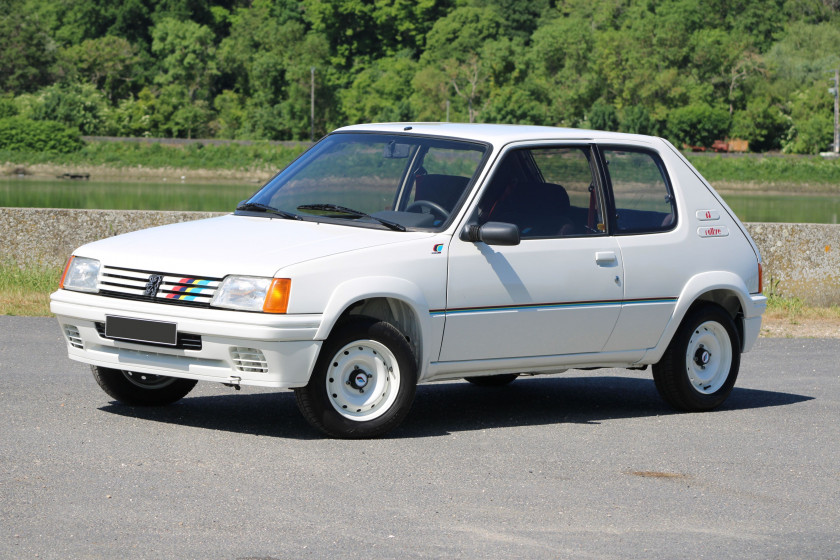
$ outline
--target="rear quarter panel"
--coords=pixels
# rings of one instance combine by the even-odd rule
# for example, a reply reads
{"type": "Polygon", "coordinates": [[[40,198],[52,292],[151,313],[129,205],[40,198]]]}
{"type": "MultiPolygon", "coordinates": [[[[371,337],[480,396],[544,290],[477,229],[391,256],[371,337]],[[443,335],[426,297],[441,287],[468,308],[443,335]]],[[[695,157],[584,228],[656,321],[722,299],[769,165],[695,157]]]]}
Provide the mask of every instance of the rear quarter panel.
{"type": "Polygon", "coordinates": [[[757,274],[757,255],[752,242],[742,225],[722,200],[665,141],[656,147],[671,181],[677,208],[677,226],[670,232],[636,235],[622,235],[617,237],[625,266],[625,297],[627,301],[662,300],[652,304],[630,304],[624,306],[613,334],[605,350],[616,351],[647,348],[652,350],[643,357],[646,362],[660,357],[692,303],[705,293],[717,289],[732,291],[746,305],[750,300],[748,287],[757,274]]]}

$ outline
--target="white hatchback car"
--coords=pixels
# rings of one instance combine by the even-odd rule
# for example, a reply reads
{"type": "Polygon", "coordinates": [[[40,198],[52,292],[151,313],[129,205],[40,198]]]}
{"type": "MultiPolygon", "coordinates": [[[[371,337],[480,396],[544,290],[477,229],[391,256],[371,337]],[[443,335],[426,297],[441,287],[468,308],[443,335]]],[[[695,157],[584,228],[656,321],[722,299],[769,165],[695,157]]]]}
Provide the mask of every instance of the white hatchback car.
{"type": "Polygon", "coordinates": [[[163,405],[184,397],[199,380],[293,389],[301,412],[312,425],[333,437],[376,437],[399,425],[410,409],[418,383],[464,377],[477,385],[504,385],[522,374],[556,373],[571,368],[644,368],[651,364],[655,385],[664,399],[678,410],[705,411],[722,404],[734,387],[741,356],[756,342],[764,308],[760,253],[740,221],[708,183],[670,143],[660,138],[583,130],[493,125],[401,123],[344,127],[327,136],[272,179],[231,215],[130,233],[88,244],[73,253],[51,305],[65,335],[70,358],[91,364],[96,380],[109,396],[129,405],[163,405]]]}

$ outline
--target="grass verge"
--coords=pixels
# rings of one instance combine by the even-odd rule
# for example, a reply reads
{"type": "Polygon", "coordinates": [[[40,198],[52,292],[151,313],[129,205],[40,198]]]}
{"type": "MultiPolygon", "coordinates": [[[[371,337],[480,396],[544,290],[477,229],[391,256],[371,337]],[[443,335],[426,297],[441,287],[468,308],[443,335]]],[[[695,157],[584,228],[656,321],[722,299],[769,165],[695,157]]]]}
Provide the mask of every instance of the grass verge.
{"type": "Polygon", "coordinates": [[[0,315],[39,316],[50,316],[49,305],[49,296],[57,287],[63,270],[59,267],[41,267],[6,262],[0,265],[0,315]]]}
{"type": "Polygon", "coordinates": [[[811,321],[818,320],[823,321],[827,320],[840,322],[840,306],[834,305],[827,307],[817,307],[806,305],[800,298],[787,298],[772,294],[768,296],[767,309],[764,317],[769,320],[786,321],[792,325],[796,325],[811,321]]]}
{"type": "Polygon", "coordinates": [[[840,159],[828,159],[817,156],[763,156],[755,154],[741,157],[706,156],[687,156],[690,161],[705,178],[714,185],[730,182],[740,184],[756,185],[767,191],[767,185],[783,185],[785,190],[819,191],[836,189],[836,185],[840,184],[840,159]]]}
{"type": "Polygon", "coordinates": [[[18,165],[47,164],[81,166],[104,166],[116,168],[135,168],[139,166],[151,168],[175,168],[199,170],[268,170],[273,172],[286,166],[306,149],[305,143],[298,146],[273,145],[266,142],[256,142],[250,145],[232,144],[218,145],[197,143],[185,145],[168,145],[157,143],[119,142],[103,142],[96,141],[85,143],[84,147],[77,152],[65,154],[0,150],[0,160],[18,165]]]}

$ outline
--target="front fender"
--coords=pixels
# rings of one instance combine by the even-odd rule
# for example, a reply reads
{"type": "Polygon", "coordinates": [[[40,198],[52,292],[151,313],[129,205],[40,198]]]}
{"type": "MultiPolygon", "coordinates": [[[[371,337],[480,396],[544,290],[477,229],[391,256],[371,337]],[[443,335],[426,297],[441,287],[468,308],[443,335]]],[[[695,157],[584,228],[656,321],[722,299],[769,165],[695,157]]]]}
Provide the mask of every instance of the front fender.
{"type": "Polygon", "coordinates": [[[740,306],[746,319],[760,317],[766,306],[766,299],[762,296],[751,296],[745,283],[741,277],[733,273],[725,271],[710,271],[695,275],[686,283],[680,295],[671,317],[660,339],[655,347],[648,350],[642,359],[641,363],[656,363],[660,360],[692,305],[705,295],[714,292],[724,292],[728,295],[733,295],[739,300],[740,306]]]}
{"type": "Polygon", "coordinates": [[[339,284],[332,293],[326,305],[321,324],[315,336],[316,340],[325,340],[329,335],[344,312],[351,306],[360,301],[373,298],[387,298],[401,301],[410,308],[414,315],[420,338],[415,344],[420,351],[419,359],[421,372],[429,362],[434,345],[430,343],[433,338],[432,318],[429,312],[430,308],[426,298],[419,286],[403,278],[387,276],[359,277],[339,284]]]}

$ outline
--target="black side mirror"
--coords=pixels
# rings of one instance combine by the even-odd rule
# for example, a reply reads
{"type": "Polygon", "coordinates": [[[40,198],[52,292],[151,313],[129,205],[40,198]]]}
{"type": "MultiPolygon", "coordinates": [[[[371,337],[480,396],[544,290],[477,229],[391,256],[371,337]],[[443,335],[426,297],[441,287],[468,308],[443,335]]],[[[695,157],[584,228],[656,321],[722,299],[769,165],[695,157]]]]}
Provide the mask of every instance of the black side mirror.
{"type": "Polygon", "coordinates": [[[488,222],[481,226],[473,225],[467,225],[462,232],[460,236],[460,240],[471,242],[483,242],[489,245],[514,246],[520,244],[520,233],[518,228],[515,224],[499,222],[488,222]]]}

